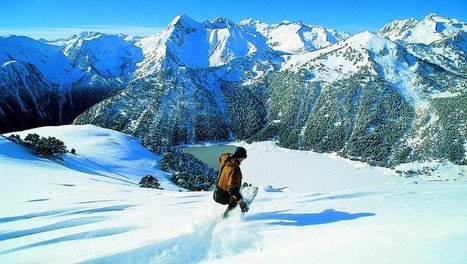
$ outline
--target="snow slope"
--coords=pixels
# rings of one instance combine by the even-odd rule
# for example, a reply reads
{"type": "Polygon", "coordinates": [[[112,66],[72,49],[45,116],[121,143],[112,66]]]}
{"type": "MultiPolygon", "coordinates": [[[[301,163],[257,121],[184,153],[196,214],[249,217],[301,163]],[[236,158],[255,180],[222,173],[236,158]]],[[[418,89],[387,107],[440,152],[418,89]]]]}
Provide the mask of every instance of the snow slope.
{"type": "Polygon", "coordinates": [[[134,44],[135,41],[129,41],[126,35],[109,35],[95,32],[83,32],[80,37],[70,37],[69,44],[63,48],[63,52],[70,60],[72,64],[78,67],[85,72],[89,73],[98,74],[110,78],[121,78],[124,80],[131,80],[130,74],[136,70],[136,64],[143,60],[143,54],[140,48],[136,47],[134,44]],[[84,35],[86,33],[89,35],[84,35]]]}
{"type": "Polygon", "coordinates": [[[465,75],[467,58],[466,54],[467,48],[467,23],[459,21],[457,19],[441,17],[435,14],[431,14],[419,21],[412,18],[403,20],[397,20],[387,24],[376,33],[380,35],[404,45],[406,49],[417,57],[430,62],[450,71],[461,75],[465,75]]]}
{"type": "Polygon", "coordinates": [[[61,47],[46,44],[24,36],[11,36],[9,37],[0,37],[0,61],[1,69],[6,67],[9,62],[14,62],[18,61],[32,64],[37,67],[47,80],[60,84],[71,83],[84,75],[79,69],[73,67],[67,57],[62,52],[61,47]]]}
{"type": "Polygon", "coordinates": [[[293,54],[298,54],[315,50],[322,48],[351,36],[350,34],[343,32],[339,32],[335,30],[313,25],[308,25],[301,22],[297,22],[283,21],[282,23],[269,25],[263,22],[252,19],[244,20],[239,23],[242,28],[251,34],[266,39],[266,43],[273,49],[277,51],[293,54]]]}
{"type": "Polygon", "coordinates": [[[456,19],[442,17],[433,13],[427,16],[420,21],[412,18],[401,20],[396,20],[389,23],[379,30],[378,34],[386,36],[393,41],[398,40],[403,40],[409,43],[419,43],[428,44],[445,39],[460,32],[467,32],[467,25],[465,22],[461,22],[456,19]]]}
{"type": "MultiPolygon", "coordinates": [[[[253,35],[242,28],[238,25],[227,19],[219,17],[211,22],[207,21],[200,23],[192,19],[185,14],[181,14],[174,18],[166,29],[156,34],[147,36],[138,41],[135,45],[141,48],[144,55],[144,60],[139,64],[138,74],[143,75],[154,72],[163,67],[186,67],[201,68],[218,66],[223,65],[237,58],[244,58],[253,54],[269,54],[273,53],[272,49],[266,44],[265,39],[253,35]]],[[[267,56],[261,59],[268,60],[267,56]]]]}
{"type": "Polygon", "coordinates": [[[75,149],[77,155],[73,155],[69,154],[64,157],[64,162],[60,162],[56,165],[68,167],[73,171],[81,171],[87,174],[96,175],[108,178],[113,178],[129,184],[133,186],[137,184],[141,178],[149,174],[155,176],[160,181],[163,188],[175,190],[180,190],[165,179],[169,176],[161,171],[158,165],[160,157],[149,151],[141,145],[139,140],[118,132],[89,125],[78,126],[74,125],[64,125],[66,126],[48,127],[42,127],[15,133],[24,139],[28,133],[35,133],[44,137],[55,137],[63,141],[69,150],[75,149]]]}
{"type": "MultiPolygon", "coordinates": [[[[379,75],[391,83],[398,87],[398,92],[409,102],[413,104],[424,105],[426,104],[423,97],[423,85],[418,83],[419,75],[418,71],[427,67],[424,63],[417,59],[394,42],[372,33],[366,31],[348,38],[345,40],[316,51],[291,56],[291,58],[282,65],[282,70],[298,71],[304,69],[309,71],[310,80],[320,80],[331,83],[340,80],[356,73],[366,67],[370,67],[371,74],[379,75]]],[[[430,69],[425,71],[424,74],[430,73],[430,69]]]]}
{"type": "Polygon", "coordinates": [[[7,263],[277,263],[463,263],[467,258],[467,206],[467,182],[429,184],[420,180],[398,178],[387,170],[349,161],[330,155],[320,155],[309,152],[284,150],[269,142],[245,145],[249,155],[242,165],[244,180],[263,187],[243,220],[238,214],[225,221],[219,221],[225,206],[213,204],[210,192],[184,192],[138,188],[134,183],[142,170],[151,171],[161,181],[165,176],[157,167],[158,157],[142,149],[137,141],[117,132],[92,126],[43,127],[34,131],[43,135],[54,135],[65,141],[68,147],[75,147],[78,155],[67,154],[62,163],[38,158],[22,147],[0,137],[0,263],[7,263]]]}

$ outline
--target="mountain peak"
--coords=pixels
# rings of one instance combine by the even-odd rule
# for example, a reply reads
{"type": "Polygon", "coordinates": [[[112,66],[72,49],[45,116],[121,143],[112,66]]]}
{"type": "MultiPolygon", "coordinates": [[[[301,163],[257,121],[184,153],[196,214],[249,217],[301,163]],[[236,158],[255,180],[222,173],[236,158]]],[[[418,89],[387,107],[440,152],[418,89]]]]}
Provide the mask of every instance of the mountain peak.
{"type": "Polygon", "coordinates": [[[235,23],[226,18],[220,17],[220,16],[216,18],[211,22],[211,25],[214,25],[215,27],[222,28],[229,27],[233,25],[235,25],[235,23]]]}
{"type": "Polygon", "coordinates": [[[407,18],[409,19],[399,20],[395,20],[384,25],[384,26],[377,32],[383,34],[387,32],[399,32],[405,30],[409,30],[413,28],[417,25],[418,21],[414,18],[407,18]]]}
{"type": "Polygon", "coordinates": [[[192,26],[198,24],[200,24],[194,20],[190,17],[184,13],[183,13],[176,16],[169,25],[169,28],[178,25],[185,25],[192,26]]]}
{"type": "Polygon", "coordinates": [[[428,14],[425,18],[430,18],[430,19],[438,17],[438,15],[437,14],[433,12],[433,13],[428,14]]]}
{"type": "Polygon", "coordinates": [[[240,21],[239,25],[244,26],[242,25],[247,25],[254,26],[260,24],[266,24],[263,22],[252,18],[248,18],[250,19],[247,19],[240,21]]]}
{"type": "Polygon", "coordinates": [[[105,33],[98,32],[92,31],[84,31],[80,33],[72,35],[65,39],[54,41],[51,42],[62,42],[64,43],[77,40],[80,39],[84,39],[88,40],[99,37],[103,35],[105,35],[105,33]]]}
{"type": "Polygon", "coordinates": [[[381,37],[371,32],[367,31],[363,31],[363,32],[356,34],[347,39],[349,40],[348,41],[362,44],[371,42],[372,41],[378,38],[381,39],[381,37]]]}
{"type": "Polygon", "coordinates": [[[89,39],[102,36],[102,35],[106,35],[104,33],[93,31],[84,31],[77,35],[73,35],[79,38],[85,39],[89,39]]]}
{"type": "Polygon", "coordinates": [[[457,21],[456,19],[447,18],[439,15],[435,13],[432,13],[428,15],[422,20],[430,20],[436,22],[441,22],[450,21],[450,22],[454,21],[458,22],[457,21]]]}
{"type": "Polygon", "coordinates": [[[362,47],[366,49],[377,53],[386,48],[394,48],[398,45],[394,43],[394,42],[376,34],[368,31],[365,31],[358,34],[352,36],[348,38],[345,42],[351,44],[349,45],[355,46],[362,47]]]}

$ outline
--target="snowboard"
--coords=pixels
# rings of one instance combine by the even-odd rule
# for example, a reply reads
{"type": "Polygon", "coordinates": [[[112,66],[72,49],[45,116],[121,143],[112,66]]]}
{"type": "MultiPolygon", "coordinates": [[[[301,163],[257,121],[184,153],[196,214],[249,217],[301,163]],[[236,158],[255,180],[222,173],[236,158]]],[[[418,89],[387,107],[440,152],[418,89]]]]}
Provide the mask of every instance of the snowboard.
{"type": "Polygon", "coordinates": [[[246,203],[249,208],[251,204],[255,198],[258,192],[259,187],[249,186],[242,186],[241,190],[240,191],[243,197],[244,202],[246,203]]]}
{"type": "MultiPolygon", "coordinates": [[[[249,208],[251,204],[255,198],[258,192],[258,187],[251,186],[247,185],[243,185],[240,190],[241,193],[243,197],[243,200],[249,208]]],[[[223,214],[223,219],[227,219],[229,217],[230,213],[229,207],[223,214]]],[[[240,214],[243,216],[244,215],[244,211],[240,214]]]]}

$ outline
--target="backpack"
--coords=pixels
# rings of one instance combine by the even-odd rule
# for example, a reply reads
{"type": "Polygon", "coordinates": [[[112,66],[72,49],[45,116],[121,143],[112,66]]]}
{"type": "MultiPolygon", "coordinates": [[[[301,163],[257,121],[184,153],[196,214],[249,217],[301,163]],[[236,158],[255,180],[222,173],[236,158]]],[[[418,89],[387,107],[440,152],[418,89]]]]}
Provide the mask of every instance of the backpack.
{"type": "Polygon", "coordinates": [[[217,203],[225,205],[229,203],[229,198],[230,194],[222,189],[218,187],[217,182],[216,185],[214,189],[213,196],[214,201],[218,202],[217,203]]]}
{"type": "Polygon", "coordinates": [[[230,160],[230,156],[229,158],[228,157],[219,171],[218,179],[215,186],[213,194],[213,198],[217,203],[225,205],[228,204],[230,199],[229,200],[230,195],[229,192],[226,191],[218,187],[218,182],[219,182],[222,171],[226,164],[228,160],[230,160]]]}

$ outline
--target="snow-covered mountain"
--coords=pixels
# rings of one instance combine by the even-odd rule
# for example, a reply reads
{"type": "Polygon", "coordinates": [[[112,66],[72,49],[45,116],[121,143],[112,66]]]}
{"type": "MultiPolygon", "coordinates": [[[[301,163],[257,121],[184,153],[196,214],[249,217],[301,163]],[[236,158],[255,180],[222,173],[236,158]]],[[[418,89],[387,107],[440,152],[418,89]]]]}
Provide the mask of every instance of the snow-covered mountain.
{"type": "Polygon", "coordinates": [[[18,127],[13,114],[18,108],[35,125],[47,122],[56,123],[65,122],[96,102],[112,94],[113,96],[90,108],[74,121],[79,124],[90,123],[118,130],[141,138],[146,147],[158,151],[173,145],[206,141],[239,139],[262,140],[277,139],[282,146],[326,152],[331,151],[354,158],[385,165],[420,159],[446,159],[460,163],[465,162],[465,97],[465,23],[432,15],[419,22],[412,19],[390,23],[376,34],[364,32],[351,37],[348,34],[301,23],[286,22],[270,25],[251,19],[236,24],[222,17],[211,21],[197,22],[185,15],[179,15],[162,32],[141,38],[88,32],[52,43],[39,42],[34,44],[52,52],[66,65],[65,76],[74,82],[68,85],[59,85],[52,75],[57,73],[43,74],[38,65],[43,61],[13,61],[5,51],[3,68],[22,65],[21,71],[10,70],[3,87],[4,94],[0,114],[10,117],[4,128],[18,127]],[[38,100],[30,94],[46,94],[45,90],[53,100],[38,100]],[[39,91],[28,91],[26,87],[41,87],[39,91]],[[60,117],[50,119],[50,109],[60,117]],[[27,72],[28,78],[15,72],[27,72]],[[446,111],[447,105],[456,111],[446,111]],[[97,99],[90,103],[88,97],[97,99]],[[435,32],[421,33],[428,30],[435,32]]]}
{"type": "Polygon", "coordinates": [[[85,37],[73,38],[68,45],[65,46],[63,50],[64,55],[68,57],[72,65],[84,71],[87,75],[91,75],[91,79],[95,79],[97,76],[108,79],[112,78],[122,83],[126,83],[133,78],[129,75],[137,69],[136,64],[140,62],[143,58],[142,50],[134,45],[135,41],[128,40],[126,35],[110,35],[98,33],[89,34],[85,37]]]}
{"type": "Polygon", "coordinates": [[[200,23],[183,14],[176,17],[169,25],[166,29],[157,34],[146,37],[142,39],[136,45],[142,48],[145,58],[141,64],[138,72],[143,75],[157,71],[161,68],[180,67],[186,67],[203,68],[222,65],[235,59],[250,56],[273,52],[263,39],[253,35],[246,31],[238,25],[224,18],[219,17],[211,22],[207,21],[200,23]]]}
{"type": "Polygon", "coordinates": [[[46,44],[24,36],[11,36],[9,37],[0,37],[0,63],[2,66],[2,70],[11,62],[18,62],[22,64],[28,64],[36,68],[38,72],[42,74],[44,78],[51,82],[59,84],[68,83],[78,79],[84,75],[78,69],[74,68],[68,59],[63,53],[61,47],[46,44]]]}
{"type": "Polygon", "coordinates": [[[427,16],[419,22],[413,18],[402,20],[397,20],[389,23],[384,26],[377,32],[380,34],[388,37],[389,39],[394,41],[399,40],[403,40],[409,43],[417,43],[428,44],[448,38],[461,32],[467,32],[467,25],[465,22],[461,22],[456,19],[447,18],[439,16],[433,13],[427,16]]]}
{"type": "Polygon", "coordinates": [[[139,38],[119,34],[111,35],[95,32],[86,32],[55,41],[35,40],[25,37],[1,37],[0,42],[0,58],[2,86],[0,100],[0,131],[7,131],[43,125],[67,123],[84,110],[103,99],[125,88],[131,80],[154,74],[163,69],[176,69],[180,67],[199,68],[217,67],[230,63],[230,69],[217,72],[224,79],[237,80],[241,77],[246,82],[253,82],[272,69],[276,69],[283,60],[281,54],[315,49],[332,43],[347,35],[315,26],[311,27],[300,23],[274,25],[268,26],[265,30],[242,23],[238,24],[220,17],[212,21],[198,22],[183,14],[176,17],[165,30],[153,35],[139,38]],[[297,47],[287,48],[285,43],[278,46],[274,43],[298,37],[300,42],[297,47]],[[18,121],[15,113],[20,113],[21,119],[30,121],[18,121]],[[298,33],[289,31],[296,27],[300,29],[298,33]],[[13,65],[21,65],[21,69],[16,69],[13,65]]]}
{"type": "Polygon", "coordinates": [[[320,26],[310,25],[305,24],[302,22],[297,22],[283,21],[282,23],[269,25],[260,21],[250,19],[244,20],[239,23],[245,30],[251,34],[264,37],[268,46],[277,51],[293,54],[302,53],[319,49],[347,38],[352,35],[347,33],[325,28],[320,26]]]}
{"type": "Polygon", "coordinates": [[[136,69],[136,63],[142,60],[143,56],[141,50],[134,45],[135,40],[130,39],[122,35],[110,35],[94,32],[85,32],[79,36],[73,36],[67,39],[50,42],[39,41],[26,37],[13,36],[0,38],[0,131],[10,131],[14,129],[23,129],[43,125],[69,123],[79,114],[92,105],[124,88],[133,77],[131,73],[136,69]]]}
{"type": "MultiPolygon", "coordinates": [[[[466,118],[462,114],[465,110],[465,77],[421,58],[412,53],[402,44],[369,32],[364,32],[317,50],[297,52],[293,54],[282,51],[266,64],[258,64],[257,57],[238,58],[216,67],[194,67],[166,68],[130,84],[126,91],[91,108],[74,121],[80,124],[91,123],[123,131],[143,139],[143,143],[151,149],[167,146],[213,140],[228,140],[235,139],[263,140],[276,139],[283,147],[315,150],[321,152],[337,152],[342,155],[386,166],[419,159],[447,159],[461,163],[465,160],[464,150],[466,118]],[[445,105],[449,105],[454,111],[445,111],[445,105]]],[[[256,36],[268,41],[265,36],[256,31],[256,36]]]]}
{"type": "Polygon", "coordinates": [[[408,102],[412,104],[425,104],[426,99],[431,95],[423,92],[428,90],[434,94],[441,92],[448,91],[455,92],[463,89],[459,80],[454,79],[450,86],[433,85],[433,83],[422,83],[425,76],[439,76],[442,72],[439,68],[415,57],[402,46],[394,42],[367,31],[355,35],[345,40],[317,51],[291,56],[289,60],[282,65],[282,71],[307,71],[310,76],[307,78],[311,81],[320,81],[328,83],[332,83],[350,77],[365,68],[371,75],[375,75],[384,80],[390,83],[397,84],[397,92],[408,102]],[[322,74],[323,70],[327,74],[322,74]]]}
{"type": "Polygon", "coordinates": [[[442,17],[435,14],[430,14],[420,21],[412,18],[404,20],[400,20],[389,23],[382,28],[377,33],[394,41],[400,41],[407,49],[418,57],[429,61],[453,72],[458,73],[463,75],[467,74],[467,57],[466,53],[467,47],[467,23],[461,22],[456,19],[442,17]]]}
{"type": "Polygon", "coordinates": [[[463,160],[464,155],[453,149],[465,149],[464,142],[467,135],[463,128],[467,121],[462,114],[465,110],[465,78],[459,76],[414,56],[401,45],[369,32],[364,32],[317,51],[292,56],[283,66],[280,72],[269,79],[267,94],[268,123],[262,136],[256,139],[270,136],[271,131],[278,131],[279,140],[285,147],[312,149],[316,151],[337,152],[343,155],[380,164],[389,164],[427,158],[441,159],[456,156],[463,160]],[[448,112],[443,108],[449,104],[453,112],[448,112]],[[440,96],[449,96],[441,100],[440,96]]]}

